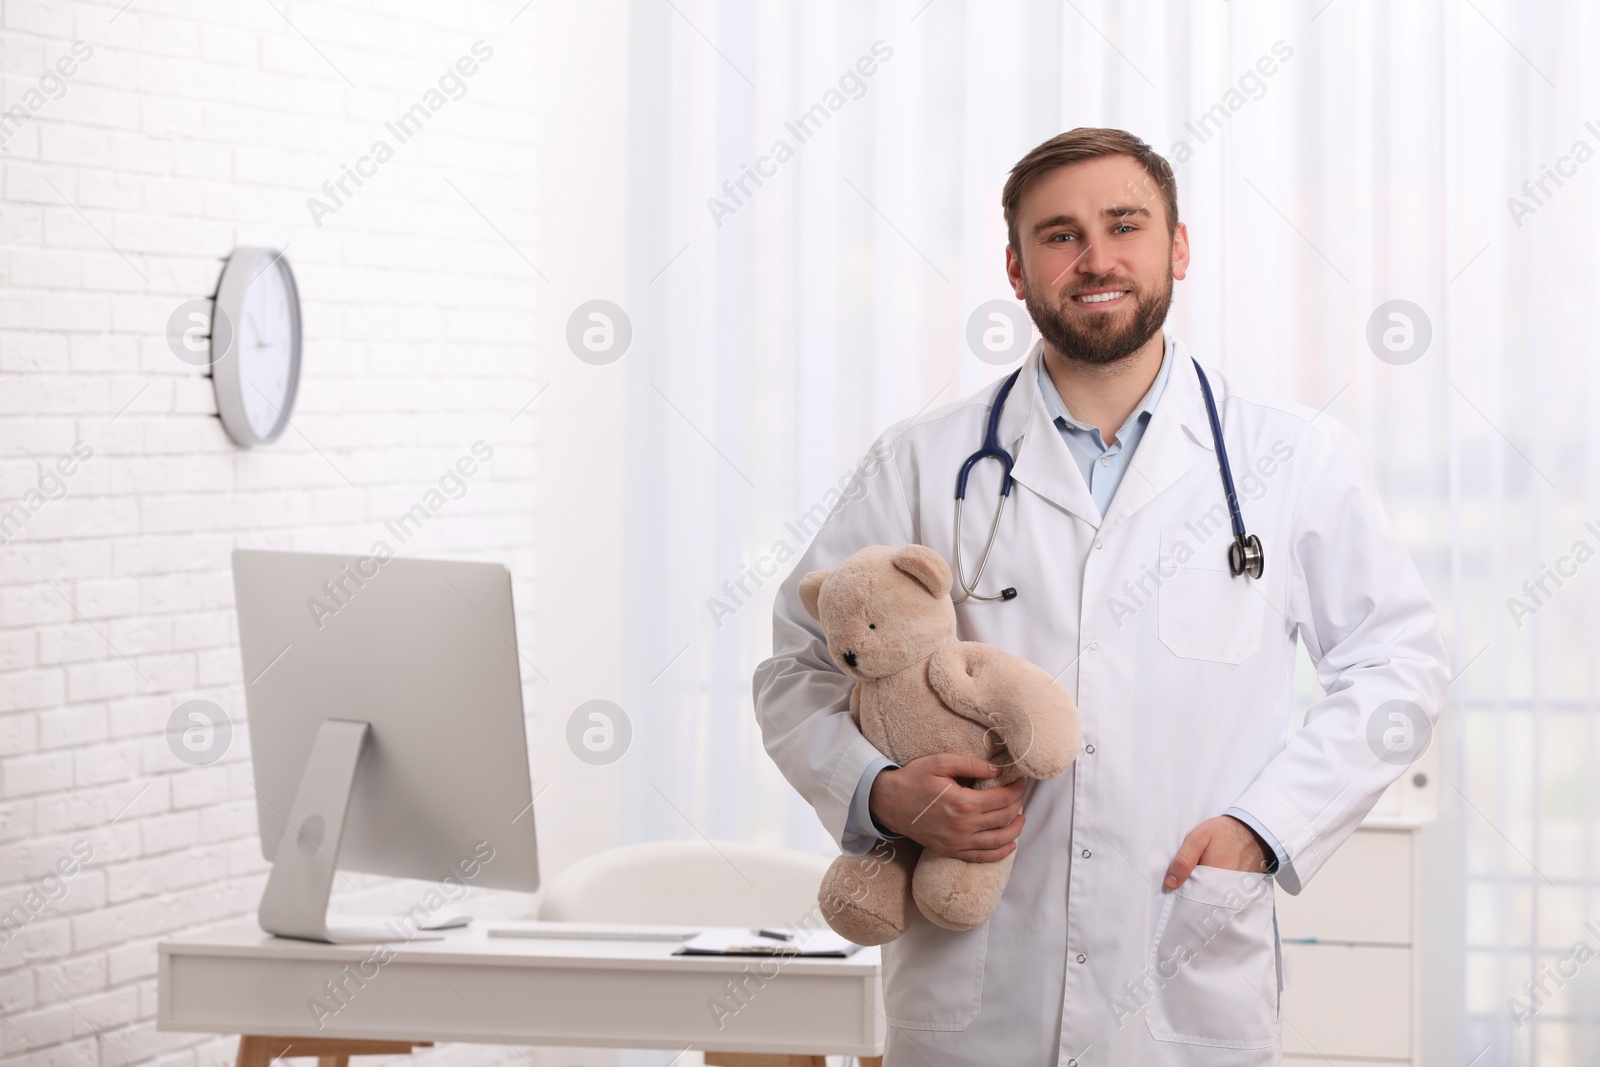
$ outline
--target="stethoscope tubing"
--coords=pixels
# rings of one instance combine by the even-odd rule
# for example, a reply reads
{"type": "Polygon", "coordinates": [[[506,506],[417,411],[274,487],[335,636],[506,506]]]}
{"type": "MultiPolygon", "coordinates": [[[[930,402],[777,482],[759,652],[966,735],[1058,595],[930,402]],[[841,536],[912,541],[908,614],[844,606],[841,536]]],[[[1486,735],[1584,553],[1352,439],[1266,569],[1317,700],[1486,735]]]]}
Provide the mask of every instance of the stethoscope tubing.
{"type": "MultiPolygon", "coordinates": [[[[1014,457],[998,443],[998,427],[1004,406],[1021,373],[1020,367],[1004,381],[991,406],[982,447],[967,458],[959,470],[955,496],[955,576],[960,591],[953,601],[958,604],[969,598],[984,601],[1011,600],[1017,596],[1015,587],[1008,587],[996,594],[980,594],[975,591],[985,569],[995,542],[1013,482],[1014,457]],[[969,583],[962,570],[961,521],[968,478],[973,466],[985,459],[995,459],[1003,465],[1000,501],[976,572],[969,583]]],[[[1218,412],[1208,378],[1199,362],[1191,357],[1201,386],[1235,540],[1229,551],[1230,569],[1236,577],[1246,573],[1258,579],[1263,571],[1264,557],[1259,538],[1246,532],[1225,446],[1218,412]]]]}
{"type": "Polygon", "coordinates": [[[985,569],[993,546],[997,538],[1001,518],[1012,487],[1013,456],[998,443],[998,425],[1006,401],[1021,373],[1020,367],[1004,381],[991,408],[982,447],[966,459],[958,474],[955,502],[954,570],[960,593],[953,600],[958,604],[969,598],[985,601],[1010,600],[1016,596],[1015,588],[1009,587],[996,594],[980,594],[975,591],[985,569]],[[964,574],[961,557],[961,521],[968,476],[977,462],[991,457],[1003,465],[1000,499],[987,542],[979,561],[977,571],[969,583],[964,574]]]}
{"type": "Polygon", "coordinates": [[[1194,364],[1204,396],[1210,426],[1218,457],[1218,464],[1229,510],[1232,529],[1237,539],[1247,536],[1231,473],[1231,468],[1226,454],[1218,413],[1208,379],[1200,364],[1195,359],[1194,364]]]}
{"type": "Polygon", "coordinates": [[[1020,368],[1008,377],[1002,385],[992,406],[982,447],[964,462],[958,474],[955,498],[958,502],[964,500],[968,477],[972,468],[983,459],[992,458],[1002,462],[1004,471],[1000,492],[1002,498],[1009,496],[1012,485],[1011,473],[1014,461],[1012,455],[1000,446],[998,439],[998,424],[1005,403],[1021,372],[1020,368]]]}

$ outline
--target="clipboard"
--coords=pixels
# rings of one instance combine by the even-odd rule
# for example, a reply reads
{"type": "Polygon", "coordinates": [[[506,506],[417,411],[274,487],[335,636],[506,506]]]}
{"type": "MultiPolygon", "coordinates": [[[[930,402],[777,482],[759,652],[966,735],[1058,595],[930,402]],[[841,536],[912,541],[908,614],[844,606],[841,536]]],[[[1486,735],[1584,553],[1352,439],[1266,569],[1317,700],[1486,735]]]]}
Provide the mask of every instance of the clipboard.
{"type": "Polygon", "coordinates": [[[704,931],[688,940],[674,951],[674,955],[753,956],[776,956],[814,958],[846,958],[861,948],[827,928],[811,931],[763,931],[733,928],[717,928],[704,931]],[[772,934],[789,934],[787,939],[772,934]]]}

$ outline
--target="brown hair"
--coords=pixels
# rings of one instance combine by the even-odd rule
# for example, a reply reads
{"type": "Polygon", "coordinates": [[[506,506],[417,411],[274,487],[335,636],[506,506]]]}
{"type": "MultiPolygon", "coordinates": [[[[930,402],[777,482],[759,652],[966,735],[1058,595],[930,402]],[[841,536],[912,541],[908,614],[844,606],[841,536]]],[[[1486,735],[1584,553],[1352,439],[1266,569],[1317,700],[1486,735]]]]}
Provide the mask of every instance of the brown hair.
{"type": "Polygon", "coordinates": [[[1111,128],[1079,127],[1058,135],[1034,148],[1013,167],[1003,189],[1002,204],[1010,247],[1020,255],[1017,214],[1022,196],[1036,179],[1053,170],[1087,160],[1112,155],[1127,155],[1139,163],[1157,187],[1165,204],[1170,238],[1179,222],[1176,180],[1170,164],[1141,139],[1127,131],[1111,128]]]}

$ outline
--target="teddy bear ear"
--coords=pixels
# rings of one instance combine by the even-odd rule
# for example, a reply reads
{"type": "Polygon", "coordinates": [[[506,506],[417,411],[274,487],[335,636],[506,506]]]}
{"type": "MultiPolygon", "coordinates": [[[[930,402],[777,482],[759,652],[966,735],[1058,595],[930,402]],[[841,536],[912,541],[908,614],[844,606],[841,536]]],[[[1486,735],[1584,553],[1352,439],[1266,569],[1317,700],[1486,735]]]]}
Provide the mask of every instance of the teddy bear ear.
{"type": "Polygon", "coordinates": [[[942,598],[949,594],[953,581],[953,576],[943,557],[930,548],[922,545],[908,545],[897,550],[893,556],[894,566],[917,580],[936,598],[942,598]]]}
{"type": "Polygon", "coordinates": [[[802,578],[798,586],[798,593],[805,608],[812,616],[820,621],[819,605],[818,600],[822,583],[830,575],[832,571],[819,570],[810,572],[802,578]]]}

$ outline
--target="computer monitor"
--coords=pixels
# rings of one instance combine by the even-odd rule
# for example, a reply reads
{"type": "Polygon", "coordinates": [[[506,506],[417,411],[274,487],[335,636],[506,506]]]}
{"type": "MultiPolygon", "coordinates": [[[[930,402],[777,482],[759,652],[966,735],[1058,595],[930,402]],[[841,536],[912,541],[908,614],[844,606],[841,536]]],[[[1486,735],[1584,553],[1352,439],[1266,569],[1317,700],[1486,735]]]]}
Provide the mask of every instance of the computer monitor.
{"type": "Polygon", "coordinates": [[[232,560],[262,852],[274,864],[258,915],[268,933],[321,941],[393,941],[434,925],[424,908],[396,924],[328,925],[327,904],[337,869],[533,892],[539,883],[532,798],[510,573],[499,564],[236,549],[232,560]]]}

